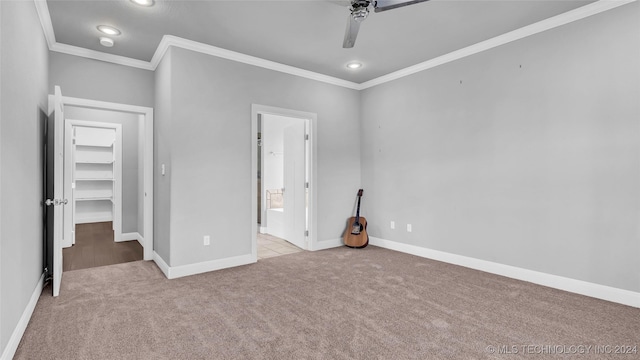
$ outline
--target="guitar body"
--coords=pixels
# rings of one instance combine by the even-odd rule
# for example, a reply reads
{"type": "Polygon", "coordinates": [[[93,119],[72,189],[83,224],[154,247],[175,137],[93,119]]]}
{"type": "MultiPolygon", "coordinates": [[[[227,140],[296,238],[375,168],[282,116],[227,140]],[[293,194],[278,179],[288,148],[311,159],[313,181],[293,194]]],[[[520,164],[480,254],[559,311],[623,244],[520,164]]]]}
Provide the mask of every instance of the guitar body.
{"type": "Polygon", "coordinates": [[[358,192],[357,197],[358,198],[356,216],[348,219],[347,227],[343,236],[344,243],[347,247],[356,248],[363,248],[367,246],[369,241],[369,238],[366,230],[367,226],[367,222],[365,218],[360,216],[360,203],[363,191],[361,188],[358,192]]]}
{"type": "Polygon", "coordinates": [[[359,219],[359,227],[356,223],[356,217],[352,217],[348,219],[347,228],[343,237],[344,243],[347,247],[356,248],[363,248],[368,245],[369,239],[366,229],[367,225],[367,221],[364,217],[360,216],[359,219]],[[355,234],[353,230],[355,226],[355,228],[360,228],[359,233],[355,234]]]}

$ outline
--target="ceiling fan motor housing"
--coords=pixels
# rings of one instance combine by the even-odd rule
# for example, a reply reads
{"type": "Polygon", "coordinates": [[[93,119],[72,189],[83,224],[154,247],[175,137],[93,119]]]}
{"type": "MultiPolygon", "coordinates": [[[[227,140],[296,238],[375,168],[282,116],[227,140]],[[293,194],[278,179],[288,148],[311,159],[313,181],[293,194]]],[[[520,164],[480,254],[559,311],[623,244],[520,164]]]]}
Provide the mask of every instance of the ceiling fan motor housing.
{"type": "Polygon", "coordinates": [[[351,6],[351,15],[354,20],[358,22],[364,21],[367,17],[369,13],[369,7],[372,1],[366,0],[353,0],[351,6]]]}

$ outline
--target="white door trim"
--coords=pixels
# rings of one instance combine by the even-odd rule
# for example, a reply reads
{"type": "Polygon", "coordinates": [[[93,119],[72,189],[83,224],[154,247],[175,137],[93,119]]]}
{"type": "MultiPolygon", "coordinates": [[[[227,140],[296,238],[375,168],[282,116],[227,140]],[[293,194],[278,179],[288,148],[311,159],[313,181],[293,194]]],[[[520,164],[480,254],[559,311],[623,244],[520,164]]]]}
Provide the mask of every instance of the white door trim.
{"type": "Polygon", "coordinates": [[[257,146],[258,124],[258,114],[267,114],[308,120],[310,125],[308,129],[309,141],[309,156],[310,162],[308,183],[309,181],[309,203],[307,249],[313,249],[317,248],[317,232],[315,226],[317,218],[317,195],[316,191],[317,175],[316,136],[317,122],[317,114],[313,113],[275,107],[256,104],[252,104],[251,109],[251,193],[252,257],[254,261],[257,261],[257,205],[257,146]]]}
{"type": "Polygon", "coordinates": [[[111,129],[116,131],[115,155],[116,159],[114,168],[115,190],[113,196],[113,202],[114,206],[113,219],[114,241],[118,242],[122,240],[122,162],[123,158],[122,147],[122,125],[118,124],[91,121],[68,119],[64,119],[65,124],[64,179],[65,195],[70,202],[69,206],[65,207],[65,213],[64,217],[65,221],[64,228],[63,247],[68,247],[75,243],[75,232],[74,230],[76,221],[75,216],[75,195],[72,185],[74,163],[72,147],[72,132],[74,127],[78,126],[111,129]]]}
{"type": "MultiPolygon", "coordinates": [[[[138,114],[144,123],[144,133],[142,137],[143,145],[144,168],[143,172],[144,180],[144,223],[143,227],[144,235],[144,241],[143,260],[153,260],[153,108],[124,104],[115,103],[86,99],[62,96],[64,105],[77,107],[107,110],[138,114]]],[[[65,121],[58,121],[55,125],[62,127],[65,121]]]]}

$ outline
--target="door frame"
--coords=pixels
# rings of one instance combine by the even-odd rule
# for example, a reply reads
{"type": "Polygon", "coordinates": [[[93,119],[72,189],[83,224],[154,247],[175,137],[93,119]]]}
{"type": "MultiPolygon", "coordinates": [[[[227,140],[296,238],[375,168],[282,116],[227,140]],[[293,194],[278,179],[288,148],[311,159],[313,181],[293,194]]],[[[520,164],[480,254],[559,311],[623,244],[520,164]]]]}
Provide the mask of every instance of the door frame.
{"type": "Polygon", "coordinates": [[[252,104],[251,107],[251,175],[251,224],[252,228],[251,239],[251,248],[253,260],[257,262],[257,234],[258,230],[257,219],[257,159],[258,120],[260,115],[273,115],[306,120],[310,123],[307,132],[309,137],[308,144],[309,154],[308,158],[310,162],[308,165],[309,171],[308,185],[309,192],[307,237],[305,238],[306,250],[314,250],[318,248],[317,243],[316,216],[317,218],[317,193],[316,189],[317,177],[317,155],[316,146],[317,114],[313,113],[257,104],[252,104]]]}
{"type": "MultiPolygon", "coordinates": [[[[72,140],[74,128],[78,126],[83,127],[89,127],[107,129],[113,129],[116,133],[116,139],[114,145],[116,161],[113,169],[114,173],[115,187],[113,198],[113,218],[114,242],[122,241],[122,178],[123,180],[122,167],[123,156],[122,149],[122,124],[108,123],[96,121],[78,120],[65,118],[64,158],[64,193],[69,200],[69,204],[65,208],[64,213],[65,220],[63,238],[63,248],[75,245],[75,209],[76,205],[74,188],[72,184],[74,170],[75,162],[74,156],[75,152],[72,140]]],[[[138,141],[142,141],[142,134],[139,134],[138,141]]]]}
{"type": "MultiPolygon", "coordinates": [[[[142,121],[144,129],[144,136],[140,136],[143,142],[143,175],[144,179],[143,184],[144,190],[143,239],[143,260],[153,260],[153,246],[154,242],[153,233],[153,133],[153,108],[133,105],[123,104],[79,98],[62,96],[62,102],[64,106],[70,106],[93,109],[114,111],[137,114],[139,121],[142,121]]],[[[60,133],[64,133],[64,119],[61,121],[56,121],[55,126],[59,129],[60,133]]],[[[49,103],[52,104],[53,95],[49,95],[49,103]]]]}

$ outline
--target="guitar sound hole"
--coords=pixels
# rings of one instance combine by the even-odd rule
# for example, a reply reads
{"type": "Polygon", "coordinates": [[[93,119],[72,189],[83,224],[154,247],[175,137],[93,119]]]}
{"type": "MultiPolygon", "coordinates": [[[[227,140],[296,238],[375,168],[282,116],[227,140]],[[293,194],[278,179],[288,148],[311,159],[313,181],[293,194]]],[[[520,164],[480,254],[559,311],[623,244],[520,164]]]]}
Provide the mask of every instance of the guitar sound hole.
{"type": "Polygon", "coordinates": [[[362,231],[363,230],[363,226],[360,224],[354,224],[353,228],[352,229],[351,234],[355,235],[359,235],[362,231]]]}

